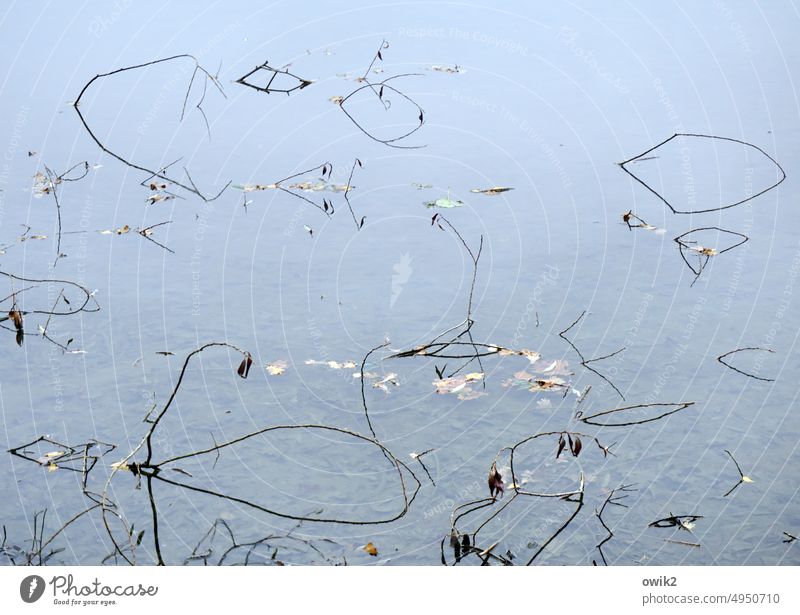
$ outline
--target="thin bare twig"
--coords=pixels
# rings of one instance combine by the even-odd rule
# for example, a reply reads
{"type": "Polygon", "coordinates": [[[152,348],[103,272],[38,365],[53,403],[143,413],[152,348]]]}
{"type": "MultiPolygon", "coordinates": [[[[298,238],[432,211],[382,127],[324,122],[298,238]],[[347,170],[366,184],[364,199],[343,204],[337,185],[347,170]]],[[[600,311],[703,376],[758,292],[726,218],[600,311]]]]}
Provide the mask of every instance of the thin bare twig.
{"type": "Polygon", "coordinates": [[[746,372],[735,367],[726,362],[725,358],[736,353],[747,351],[758,351],[774,353],[774,350],[768,348],[756,347],[745,347],[736,349],[723,354],[717,357],[717,361],[730,369],[747,377],[766,382],[774,382],[774,379],[765,378],[746,372]]]}

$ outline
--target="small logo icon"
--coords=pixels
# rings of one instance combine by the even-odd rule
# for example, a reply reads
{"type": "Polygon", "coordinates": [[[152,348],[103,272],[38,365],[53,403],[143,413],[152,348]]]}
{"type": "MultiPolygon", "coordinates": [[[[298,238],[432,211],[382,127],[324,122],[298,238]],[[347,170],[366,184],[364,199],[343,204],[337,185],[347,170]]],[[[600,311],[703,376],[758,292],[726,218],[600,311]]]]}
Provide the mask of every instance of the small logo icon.
{"type": "Polygon", "coordinates": [[[409,253],[405,252],[401,257],[399,261],[394,264],[393,269],[394,273],[391,280],[391,287],[392,293],[390,299],[390,308],[393,308],[396,302],[403,290],[403,288],[410,278],[413,271],[411,265],[412,259],[409,253]]]}
{"type": "Polygon", "coordinates": [[[30,575],[23,579],[20,585],[20,595],[23,601],[27,603],[33,603],[40,599],[44,592],[45,588],[45,581],[41,576],[35,575],[30,575]]]}

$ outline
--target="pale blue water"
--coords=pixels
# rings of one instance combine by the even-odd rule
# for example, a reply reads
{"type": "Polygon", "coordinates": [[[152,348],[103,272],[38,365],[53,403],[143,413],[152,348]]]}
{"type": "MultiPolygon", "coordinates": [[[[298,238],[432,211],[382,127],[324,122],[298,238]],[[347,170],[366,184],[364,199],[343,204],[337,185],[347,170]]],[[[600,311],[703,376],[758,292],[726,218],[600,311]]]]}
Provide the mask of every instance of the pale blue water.
{"type": "MultiPolygon", "coordinates": [[[[272,425],[322,423],[369,435],[354,369],[305,364],[306,359],[357,363],[388,336],[394,349],[413,348],[464,319],[472,263],[454,237],[431,226],[425,201],[448,197],[465,201],[462,208],[441,210],[473,247],[484,237],[474,303],[475,339],[569,360],[575,388],[593,387],[580,409],[596,411],[640,403],[695,401],[695,406],[665,420],[628,428],[595,428],[571,421],[576,399],[501,386],[528,363],[523,357],[486,358],[486,396],[467,401],[434,392],[434,362],[420,358],[374,361],[368,370],[397,376],[398,385],[366,392],[378,438],[416,473],[423,485],[407,516],[384,526],[303,525],[298,534],[334,540],[321,548],[338,562],[437,565],[453,506],[487,495],[486,476],[497,451],[539,431],[570,429],[596,434],[618,454],[606,460],[595,450],[555,463],[554,442],[523,449],[514,467],[530,470],[536,488],[567,488],[586,473],[586,505],[570,527],[536,562],[589,565],[605,532],[593,514],[611,488],[634,481],[640,489],[604,517],[617,536],[603,549],[610,564],[799,564],[797,546],[784,544],[782,532],[799,531],[796,403],[798,312],[795,291],[800,260],[796,180],[799,143],[797,9],[793,4],[715,3],[705,6],[566,3],[502,8],[467,3],[297,4],[216,3],[195,12],[175,5],[11,4],[0,16],[2,58],[0,209],[0,269],[23,277],[71,279],[96,292],[101,311],[53,321],[51,332],[87,353],[67,355],[34,334],[43,317],[26,316],[27,338],[20,349],[6,330],[0,375],[3,442],[7,449],[46,434],[66,444],[98,439],[120,445],[91,474],[100,489],[110,468],[141,440],[152,396],[163,405],[187,353],[207,341],[226,340],[252,353],[255,363],[247,381],[234,374],[241,357],[219,350],[207,350],[192,367],[157,439],[159,460],[272,425]],[[754,143],[781,163],[788,177],[780,187],[731,210],[678,217],[616,165],[678,132],[720,135],[754,143]],[[178,123],[192,63],[176,62],[98,82],[80,107],[100,140],[149,169],[181,159],[202,191],[214,193],[227,183],[267,183],[330,160],[335,182],[346,183],[355,156],[362,160],[350,198],[364,229],[357,231],[340,193],[326,193],[338,209],[333,217],[276,190],[246,193],[232,189],[208,205],[193,195],[149,205],[142,175],[101,152],[83,129],[70,103],[95,73],[188,52],[219,77],[227,98],[209,88],[203,106],[212,132],[192,104],[178,123]],[[383,39],[389,41],[376,80],[398,73],[420,73],[394,82],[425,110],[425,125],[407,141],[424,149],[392,149],[370,140],[330,100],[359,86],[339,75],[361,75],[383,39]],[[713,259],[696,284],[671,238],[696,227],[722,227],[748,235],[749,243],[713,259]],[[32,197],[32,176],[46,165],[60,172],[82,159],[101,166],[60,191],[66,255],[54,269],[55,206],[51,196],[32,197]],[[299,92],[266,95],[233,82],[265,59],[315,83],[299,92]],[[626,403],[586,369],[557,334],[586,309],[588,314],[570,336],[588,358],[626,351],[595,366],[624,391],[626,403]],[[775,382],[751,380],[716,363],[717,355],[744,346],[770,347],[775,353],[737,357],[737,365],[775,382]],[[671,514],[702,514],[692,533],[648,528],[648,523],[671,514]],[[170,254],[135,234],[107,235],[94,232],[166,222],[153,236],[176,253],[170,254]],[[666,234],[626,229],[620,216],[630,209],[666,234]],[[721,497],[739,478],[724,449],[730,450],[752,481],[721,497]],[[408,454],[434,448],[424,459],[436,486],[408,454]],[[490,197],[469,190],[507,185],[515,190],[490,197]],[[49,238],[15,243],[25,226],[49,238]],[[265,363],[286,361],[285,374],[267,375],[265,363]],[[700,549],[664,542],[666,538],[700,543],[700,549]],[[379,549],[375,558],[358,548],[369,541],[379,549]],[[453,74],[430,70],[435,65],[461,68],[453,74]]],[[[299,516],[318,509],[355,520],[393,517],[403,506],[396,473],[377,449],[308,430],[260,437],[224,451],[215,468],[211,459],[178,464],[196,483],[299,516]]],[[[691,173],[683,173],[681,149],[631,166],[677,197],[715,204],[775,182],[775,169],[741,148],[690,142],[691,173]]],[[[182,563],[218,516],[224,517],[243,542],[286,530],[295,524],[233,503],[156,484],[166,563],[182,563]]],[[[0,457],[0,517],[13,544],[30,538],[32,513],[47,507],[50,532],[87,505],[73,472],[53,472],[7,455],[0,457]]],[[[485,529],[485,542],[524,561],[571,510],[567,503],[518,499],[485,529]]],[[[96,564],[112,550],[98,515],[72,525],[53,546],[66,548],[52,562],[96,564]]],[[[137,530],[147,530],[138,559],[149,564],[154,557],[147,495],[129,475],[114,477],[114,495],[137,530]]],[[[351,107],[382,134],[415,124],[399,99],[387,116],[366,96],[351,107]]],[[[23,309],[46,309],[61,286],[41,286],[21,298],[23,309]]],[[[320,556],[302,545],[279,554],[288,563],[319,562],[320,556]]],[[[2,280],[1,298],[21,287],[2,280]]],[[[711,233],[708,247],[728,241],[711,233]]]]}

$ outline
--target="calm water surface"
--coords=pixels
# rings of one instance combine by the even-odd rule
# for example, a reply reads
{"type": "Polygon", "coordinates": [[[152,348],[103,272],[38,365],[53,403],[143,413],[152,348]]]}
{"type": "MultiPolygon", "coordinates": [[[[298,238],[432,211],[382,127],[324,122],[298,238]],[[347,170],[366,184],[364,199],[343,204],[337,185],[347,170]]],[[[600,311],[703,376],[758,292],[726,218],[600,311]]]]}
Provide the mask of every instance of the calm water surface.
{"type": "MultiPolygon", "coordinates": [[[[663,420],[625,428],[597,428],[575,422],[576,396],[534,392],[502,383],[530,364],[521,356],[485,358],[485,395],[470,400],[435,392],[436,362],[425,358],[385,359],[387,348],[372,356],[367,369],[400,385],[365,389],[376,437],[415,472],[423,485],[405,517],[384,525],[302,524],[296,535],[320,540],[324,557],[300,543],[282,542],[277,558],[289,563],[438,564],[453,507],[487,495],[486,475],[499,450],[537,432],[568,429],[596,435],[617,454],[606,459],[596,448],[556,461],[554,439],[520,448],[514,468],[537,491],[573,489],[581,471],[586,479],[586,506],[536,562],[591,565],[605,532],[594,514],[612,488],[634,482],[639,489],[604,516],[616,535],[603,549],[610,564],[796,564],[800,557],[781,532],[798,533],[797,357],[800,245],[795,172],[800,161],[798,10],[789,3],[723,2],[701,6],[571,3],[501,8],[469,3],[356,3],[334,10],[321,3],[279,3],[259,10],[243,2],[216,3],[200,10],[87,2],[8,5],[0,17],[2,57],[0,211],[0,270],[23,277],[71,279],[95,291],[101,311],[54,319],[49,334],[86,354],[66,354],[34,333],[47,317],[28,315],[23,347],[5,330],[0,365],[0,409],[6,450],[44,435],[71,445],[95,438],[118,445],[89,476],[95,490],[145,433],[147,410],[166,401],[188,353],[207,341],[227,341],[251,352],[255,363],[247,380],[235,376],[241,355],[210,348],[194,360],[154,442],[161,460],[272,425],[324,424],[368,435],[356,373],[365,352],[385,341],[398,350],[421,345],[465,318],[473,264],[455,235],[432,226],[426,200],[460,199],[464,206],[441,211],[473,248],[484,238],[473,304],[475,341],[539,351],[546,360],[567,360],[574,389],[593,388],[580,407],[586,414],[634,404],[694,401],[694,406],[663,420]],[[678,132],[718,135],[753,143],[780,162],[788,177],[779,187],[730,210],[678,216],[616,165],[678,132]],[[148,205],[144,175],[102,152],[84,130],[71,104],[92,75],[180,53],[190,53],[220,79],[226,98],[209,86],[201,111],[195,108],[203,87],[196,83],[183,122],[179,119],[193,64],[182,60],[98,81],[80,104],[97,137],[115,152],[150,169],[180,160],[202,191],[213,194],[226,184],[269,183],[330,160],[333,182],[346,183],[355,156],[361,160],[349,199],[365,226],[358,232],[340,193],[327,192],[337,210],[332,218],[284,192],[228,190],[212,203],[178,189],[179,198],[148,205]],[[371,78],[418,72],[393,83],[425,110],[425,126],[402,143],[423,149],[392,149],[365,137],[329,98],[351,93],[383,39],[390,43],[371,78]],[[701,226],[743,232],[750,242],[712,259],[696,282],[672,238],[701,226]],[[85,179],[60,187],[64,253],[54,270],[56,214],[53,198],[32,194],[33,175],[47,166],[59,172],[84,159],[94,166],[85,179]],[[266,60],[314,82],[300,92],[267,95],[236,84],[235,79],[266,60]],[[570,337],[588,358],[626,351],[594,365],[623,391],[625,403],[557,335],[586,310],[570,337]],[[647,527],[671,514],[703,514],[691,532],[647,527]],[[732,358],[738,368],[774,381],[751,379],[719,365],[716,356],[741,347],[772,348],[732,358]],[[132,234],[95,232],[169,222],[152,235],[175,254],[132,234]],[[627,229],[620,216],[630,210],[663,232],[627,229]],[[739,477],[727,448],[752,481],[722,498],[739,477]],[[354,361],[358,367],[337,369],[305,361],[354,361]],[[509,186],[515,190],[488,197],[470,189],[509,186]],[[409,454],[430,450],[424,459],[435,486],[409,454]],[[285,373],[270,376],[265,364],[285,361],[285,373]],[[26,226],[46,239],[18,241],[26,226]],[[359,548],[369,541],[379,550],[374,558],[359,548]]],[[[364,520],[391,518],[404,508],[397,474],[376,447],[326,430],[283,430],[184,463],[170,477],[287,513],[364,520]]],[[[628,167],[681,209],[708,209],[752,195],[777,181],[775,166],[754,150],[734,143],[691,139],[671,143],[628,167]]],[[[227,521],[240,543],[287,532],[295,523],[231,501],[157,484],[162,550],[167,563],[181,564],[218,517],[227,521]]],[[[87,505],[76,473],[47,470],[7,454],[0,456],[0,516],[14,545],[31,538],[33,513],[47,507],[49,534],[87,505]]],[[[574,509],[568,502],[519,497],[482,531],[483,542],[524,563],[574,509]]],[[[54,562],[96,564],[113,550],[99,515],[86,515],[57,538],[54,562]]],[[[128,473],[116,475],[111,494],[128,520],[145,533],[137,559],[155,560],[148,495],[128,473]]],[[[384,138],[413,126],[416,110],[394,94],[387,113],[366,92],[353,98],[352,112],[384,138]]],[[[62,285],[43,283],[19,296],[20,309],[48,309],[62,285]]],[[[731,238],[712,230],[697,240],[721,250],[731,238]]],[[[2,298],[26,286],[3,278],[2,298]]]]}

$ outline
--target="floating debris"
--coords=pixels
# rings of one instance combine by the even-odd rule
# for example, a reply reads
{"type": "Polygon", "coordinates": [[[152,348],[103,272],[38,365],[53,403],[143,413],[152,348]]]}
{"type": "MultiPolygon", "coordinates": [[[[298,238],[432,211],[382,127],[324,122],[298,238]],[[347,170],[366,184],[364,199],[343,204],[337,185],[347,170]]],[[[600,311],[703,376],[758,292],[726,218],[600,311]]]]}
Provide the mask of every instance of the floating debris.
{"type": "Polygon", "coordinates": [[[504,193],[512,190],[515,188],[507,187],[490,187],[492,188],[480,189],[475,188],[470,190],[471,193],[474,193],[488,195],[495,195],[504,193]]]}
{"type": "Polygon", "coordinates": [[[459,200],[455,200],[448,198],[441,198],[434,201],[429,201],[424,203],[425,206],[429,208],[442,208],[446,209],[460,207],[464,206],[464,202],[459,200]]]}
{"type": "Polygon", "coordinates": [[[287,362],[283,360],[274,361],[274,362],[266,364],[266,369],[267,373],[271,375],[276,376],[284,374],[287,367],[287,362]]]}
{"type": "Polygon", "coordinates": [[[432,65],[427,69],[431,71],[449,74],[460,74],[468,72],[457,64],[453,66],[441,65],[432,65]]]}

